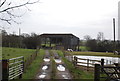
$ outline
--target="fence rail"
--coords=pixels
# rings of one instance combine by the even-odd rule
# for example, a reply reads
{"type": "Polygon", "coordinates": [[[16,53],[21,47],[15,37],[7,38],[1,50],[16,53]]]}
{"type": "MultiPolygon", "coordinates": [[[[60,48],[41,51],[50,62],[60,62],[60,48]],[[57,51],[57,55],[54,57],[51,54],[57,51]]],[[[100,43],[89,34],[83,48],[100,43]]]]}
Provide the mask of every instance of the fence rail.
{"type": "Polygon", "coordinates": [[[98,64],[102,64],[100,65],[104,66],[104,59],[98,60],[93,60],[89,59],[79,58],[75,56],[73,58],[74,67],[75,65],[76,67],[79,66],[83,66],[83,64],[85,64],[87,68],[88,71],[90,67],[91,68],[92,66],[92,69],[97,61],[98,64]],[[79,62],[81,61],[86,61],[84,62],[79,62]]]}
{"type": "Polygon", "coordinates": [[[24,70],[24,57],[22,55],[21,57],[13,58],[8,60],[9,62],[9,80],[13,79],[19,76],[20,77],[22,77],[22,74],[24,70]]]}
{"type": "Polygon", "coordinates": [[[37,55],[39,51],[39,50],[38,48],[35,52],[35,53],[32,54],[28,57],[27,58],[25,61],[24,66],[25,71],[28,67],[37,56],[37,55]]]}
{"type": "Polygon", "coordinates": [[[22,76],[24,69],[24,58],[22,55],[21,57],[17,57],[15,58],[2,60],[2,68],[3,68],[2,72],[3,70],[2,74],[3,72],[2,76],[3,80],[6,79],[4,80],[9,80],[13,79],[17,77],[22,78],[22,76]]]}

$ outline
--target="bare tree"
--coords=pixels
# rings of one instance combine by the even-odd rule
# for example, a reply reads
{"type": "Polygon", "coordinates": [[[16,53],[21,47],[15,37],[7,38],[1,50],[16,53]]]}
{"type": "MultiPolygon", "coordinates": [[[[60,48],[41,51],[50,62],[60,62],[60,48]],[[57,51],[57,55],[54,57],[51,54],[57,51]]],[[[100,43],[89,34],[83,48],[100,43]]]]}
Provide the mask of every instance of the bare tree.
{"type": "Polygon", "coordinates": [[[23,16],[24,13],[22,13],[16,14],[15,11],[18,10],[23,9],[21,8],[26,7],[24,8],[28,10],[30,9],[26,6],[32,4],[39,2],[39,0],[34,1],[36,0],[33,1],[29,0],[0,0],[0,21],[1,19],[0,23],[2,21],[9,23],[7,24],[12,24],[12,22],[19,24],[15,19],[23,16]]]}
{"type": "Polygon", "coordinates": [[[85,35],[84,38],[87,42],[89,40],[92,39],[90,35],[85,35]]]}
{"type": "Polygon", "coordinates": [[[97,36],[97,40],[102,41],[104,40],[104,33],[102,32],[98,32],[97,36]]]}

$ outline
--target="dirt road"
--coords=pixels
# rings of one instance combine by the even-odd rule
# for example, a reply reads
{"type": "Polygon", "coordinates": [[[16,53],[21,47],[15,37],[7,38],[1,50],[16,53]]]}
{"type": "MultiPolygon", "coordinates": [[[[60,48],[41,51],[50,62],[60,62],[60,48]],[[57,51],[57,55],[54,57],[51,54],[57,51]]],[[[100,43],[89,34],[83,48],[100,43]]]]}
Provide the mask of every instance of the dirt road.
{"type": "Polygon", "coordinates": [[[55,73],[54,72],[55,76],[54,75],[55,78],[53,79],[71,79],[71,76],[68,69],[67,69],[65,64],[62,60],[62,56],[61,58],[55,50],[52,50],[52,55],[50,54],[48,50],[46,50],[45,53],[46,53],[43,60],[44,60],[43,64],[41,64],[41,67],[36,77],[36,79],[37,79],[41,80],[39,79],[44,80],[53,78],[52,76],[53,74],[53,70],[56,70],[54,71],[55,73]],[[52,62],[53,59],[55,63],[55,65],[52,65],[53,63],[52,64],[53,60],[52,62]],[[54,69],[53,68],[54,66],[54,69]]]}

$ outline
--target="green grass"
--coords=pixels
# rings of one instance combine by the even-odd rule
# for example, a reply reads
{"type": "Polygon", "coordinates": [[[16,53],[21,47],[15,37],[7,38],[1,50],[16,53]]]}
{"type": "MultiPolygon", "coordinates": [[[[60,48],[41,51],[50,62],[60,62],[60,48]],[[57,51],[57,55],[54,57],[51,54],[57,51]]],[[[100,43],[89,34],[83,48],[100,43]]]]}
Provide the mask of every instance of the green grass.
{"type": "Polygon", "coordinates": [[[83,55],[96,56],[101,56],[114,57],[120,57],[120,55],[114,55],[114,53],[110,53],[100,52],[69,52],[72,53],[74,55],[83,55]]]}
{"type": "MultiPolygon", "coordinates": [[[[52,47],[56,46],[54,45],[56,44],[51,44],[51,48],[52,47]]],[[[50,44],[46,44],[47,48],[48,46],[49,48],[50,44]]],[[[43,46],[45,46],[45,44],[40,44],[43,46]]]]}
{"type": "Polygon", "coordinates": [[[72,63],[65,58],[62,51],[57,51],[58,53],[62,58],[66,65],[73,77],[73,79],[89,79],[89,81],[90,81],[90,78],[92,81],[93,77],[93,72],[87,72],[74,67],[73,63],[72,63]]]}
{"type": "Polygon", "coordinates": [[[51,79],[55,79],[56,77],[56,64],[53,58],[51,59],[52,61],[52,72],[51,79]]]}
{"type": "Polygon", "coordinates": [[[37,50],[33,49],[26,49],[18,48],[14,48],[2,47],[2,59],[8,59],[17,57],[22,56],[24,56],[25,59],[35,52],[37,50]]]}
{"type": "Polygon", "coordinates": [[[88,51],[89,49],[89,48],[85,46],[81,46],[78,48],[82,51],[88,51]]]}
{"type": "Polygon", "coordinates": [[[41,64],[42,64],[44,55],[45,53],[45,51],[41,49],[39,53],[38,54],[38,55],[34,61],[32,63],[23,74],[23,78],[21,79],[34,79],[39,69],[41,64]]]}
{"type": "MultiPolygon", "coordinates": [[[[23,78],[21,79],[27,79],[25,80],[30,79],[28,80],[33,79],[34,79],[40,67],[40,65],[43,61],[43,57],[45,53],[44,50],[41,49],[38,53],[36,58],[35,59],[31,64],[29,67],[28,65],[28,67],[23,74],[23,78]]],[[[11,48],[3,47],[2,51],[4,56],[3,60],[4,59],[15,58],[15,57],[24,56],[25,58],[25,59],[35,52],[37,50],[27,49],[15,48],[11,48]]],[[[16,81],[20,81],[22,80],[18,80],[16,81]]]]}
{"type": "Polygon", "coordinates": [[[2,60],[2,47],[0,47],[0,60],[2,60]]]}

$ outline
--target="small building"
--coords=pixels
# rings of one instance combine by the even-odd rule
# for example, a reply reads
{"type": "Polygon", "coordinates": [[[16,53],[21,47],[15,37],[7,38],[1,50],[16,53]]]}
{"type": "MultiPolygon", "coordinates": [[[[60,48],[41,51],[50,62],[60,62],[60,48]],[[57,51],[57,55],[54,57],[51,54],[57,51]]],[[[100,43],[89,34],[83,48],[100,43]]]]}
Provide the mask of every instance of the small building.
{"type": "Polygon", "coordinates": [[[79,38],[72,34],[42,34],[40,35],[41,41],[41,47],[44,43],[45,46],[47,46],[51,47],[53,43],[54,44],[56,45],[53,47],[58,48],[62,47],[66,50],[69,49],[78,50],[79,48],[79,38]]]}

